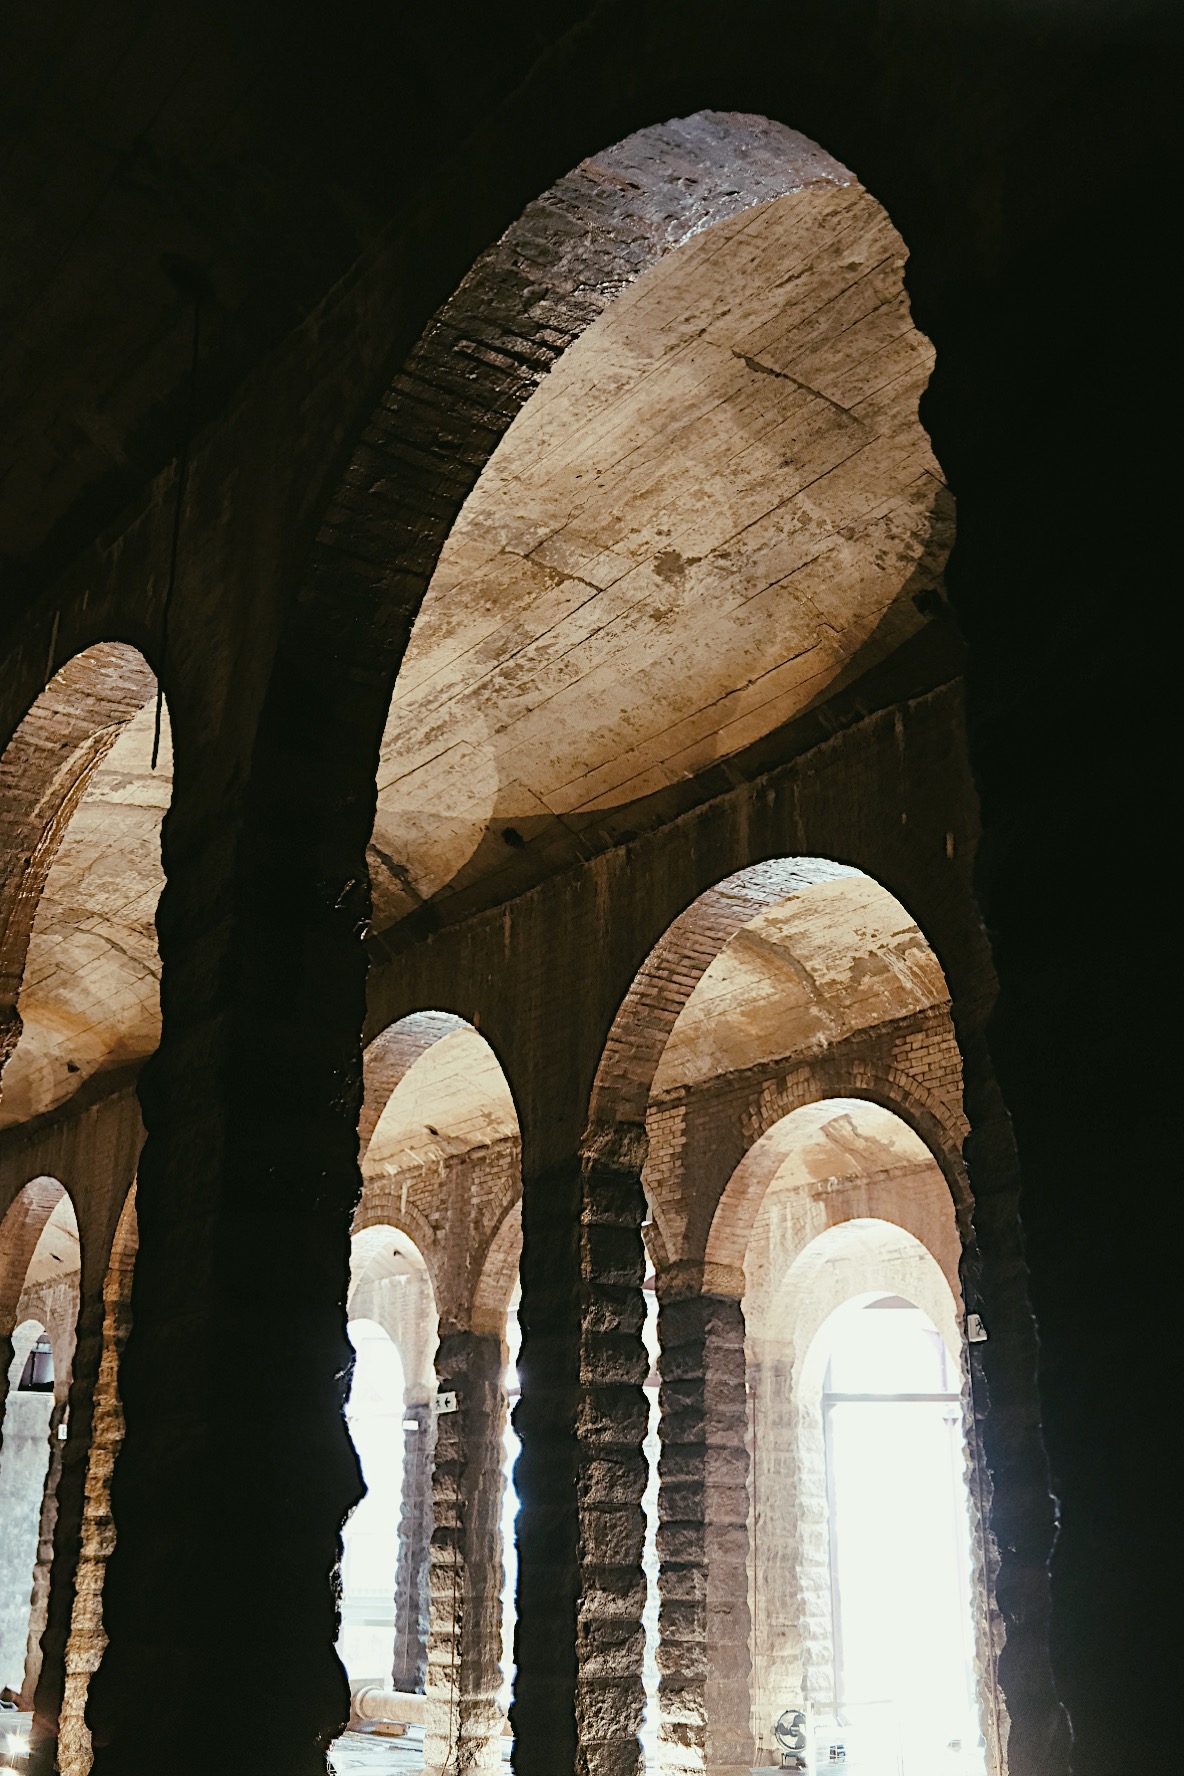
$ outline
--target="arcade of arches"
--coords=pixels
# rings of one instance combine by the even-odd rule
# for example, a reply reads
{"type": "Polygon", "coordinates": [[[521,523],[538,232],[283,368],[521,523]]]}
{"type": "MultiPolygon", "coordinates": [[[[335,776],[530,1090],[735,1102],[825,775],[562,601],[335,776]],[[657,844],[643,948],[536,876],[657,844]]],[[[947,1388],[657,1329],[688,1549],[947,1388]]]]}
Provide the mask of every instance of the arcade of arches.
{"type": "MultiPolygon", "coordinates": [[[[127,262],[151,252],[155,295],[121,301],[112,263],[95,259],[96,338],[13,419],[19,454],[0,477],[1,549],[23,569],[5,624],[0,854],[0,1766],[45,1776],[309,1776],[356,1771],[621,1776],[847,1768],[855,1776],[1118,1776],[1094,1708],[1083,1565],[1122,1498],[1093,1488],[1067,1417],[1082,1385],[1055,1276],[1047,1136],[1016,1063],[1072,1005],[1023,1012],[1023,938],[992,942],[981,909],[1027,791],[991,775],[990,708],[993,635],[973,609],[983,498],[942,368],[941,254],[902,176],[874,185],[765,110],[706,110],[597,136],[539,177],[472,88],[491,170],[465,210],[440,163],[438,208],[378,226],[379,188],[317,186],[303,258],[281,247],[267,288],[246,276],[242,231],[295,176],[224,142],[193,186],[252,165],[237,223],[184,198],[182,117],[147,222],[107,198],[127,262]]],[[[31,375],[75,308],[29,261],[45,332],[15,334],[31,375]]],[[[98,207],[65,256],[81,279],[98,207]]]]}

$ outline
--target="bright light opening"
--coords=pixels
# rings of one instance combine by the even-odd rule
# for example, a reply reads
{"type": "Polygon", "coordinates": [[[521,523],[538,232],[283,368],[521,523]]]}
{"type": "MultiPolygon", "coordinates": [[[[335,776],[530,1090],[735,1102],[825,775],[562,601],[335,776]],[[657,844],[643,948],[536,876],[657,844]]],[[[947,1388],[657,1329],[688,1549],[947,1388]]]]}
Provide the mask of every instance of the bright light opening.
{"type": "Polygon", "coordinates": [[[860,1776],[980,1776],[986,1767],[976,1700],[970,1505],[967,1485],[960,1376],[937,1329],[924,1313],[897,1295],[849,1304],[836,1312],[821,1333],[829,1358],[822,1402],[826,1452],[838,1735],[849,1769],[860,1776]]]}
{"type": "Polygon", "coordinates": [[[647,1468],[647,1482],[642,1502],[644,1517],[643,1569],[645,1580],[643,1680],[646,1700],[641,1736],[644,1769],[654,1774],[661,1769],[658,1654],[660,1606],[659,1561],[657,1545],[660,1442],[658,1303],[652,1264],[647,1259],[643,1339],[650,1364],[645,1389],[648,1409],[647,1432],[643,1447],[647,1468]]]}
{"type": "Polygon", "coordinates": [[[502,1683],[498,1698],[501,1711],[507,1714],[512,1700],[516,1666],[514,1655],[517,1567],[516,1529],[519,1501],[513,1482],[513,1471],[522,1445],[512,1426],[512,1414],[520,1393],[517,1362],[522,1340],[517,1310],[522,1292],[516,1285],[507,1316],[506,1329],[507,1364],[505,1374],[507,1411],[503,1441],[502,1471],[504,1478],[502,1497],[501,1530],[503,1556],[502,1625],[502,1683]]]}
{"type": "Polygon", "coordinates": [[[50,1428],[54,1402],[52,1378],[47,1388],[42,1383],[46,1372],[52,1377],[52,1356],[42,1326],[25,1321],[12,1334],[14,1353],[9,1371],[0,1466],[0,1687],[16,1698],[24,1689],[31,1614],[31,1597],[38,1556],[40,1524],[51,1453],[50,1428]]]}
{"type": "Polygon", "coordinates": [[[394,1657],[395,1605],[404,1445],[403,1421],[404,1373],[398,1350],[384,1329],[371,1320],[350,1321],[348,1334],[356,1356],[346,1418],[367,1491],[348,1519],[343,1530],[341,1626],[337,1651],[352,1682],[390,1683],[394,1657]]]}

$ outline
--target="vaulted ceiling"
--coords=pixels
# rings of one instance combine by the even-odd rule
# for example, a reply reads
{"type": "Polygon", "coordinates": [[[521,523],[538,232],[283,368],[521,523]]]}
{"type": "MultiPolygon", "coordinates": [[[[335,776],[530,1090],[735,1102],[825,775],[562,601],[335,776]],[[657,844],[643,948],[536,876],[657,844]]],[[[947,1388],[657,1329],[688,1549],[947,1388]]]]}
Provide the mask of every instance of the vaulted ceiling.
{"type": "Polygon", "coordinates": [[[92,774],[59,844],[35,917],[18,1004],[24,1030],[4,1071],[0,1096],[0,1127],[60,1105],[96,1072],[139,1061],[151,1053],[159,1037],[159,958],[154,915],[164,879],[160,853],[160,824],[171,795],[172,764],[166,711],[157,770],[151,768],[155,708],[150,703],[129,721],[92,774]]]}
{"type": "MultiPolygon", "coordinates": [[[[745,748],[892,650],[922,625],[950,543],[949,499],[916,412],[933,356],[911,321],[903,284],[904,248],[880,206],[857,183],[813,186],[709,229],[644,274],[562,358],[511,426],[449,536],[400,672],[382,746],[371,862],[377,928],[497,870],[521,847],[565,833],[745,748]]],[[[153,708],[144,706],[93,771],[55,856],[34,923],[19,1003],[24,1032],[4,1075],[0,1125],[56,1107],[95,1073],[145,1058],[159,1037],[155,909],[161,887],[160,824],[172,788],[169,746],[151,769],[153,708]]],[[[801,1038],[930,990],[916,934],[881,905],[845,904],[873,891],[835,884],[809,907],[759,920],[715,966],[670,1044],[659,1085],[725,1068],[775,1039],[759,1031],[763,1006],[793,1004],[801,1038]],[[825,985],[802,985],[813,963],[785,959],[831,946],[838,961],[817,960],[825,985]],[[868,971],[855,990],[830,979],[855,953],[868,971]],[[709,1030],[695,1008],[724,994],[731,1007],[709,1030]]],[[[387,1114],[410,1119],[398,1141],[433,1144],[420,1087],[451,1102],[456,1138],[486,1139],[490,1057],[481,1040],[459,1032],[419,1062],[387,1114]],[[458,1094],[467,1067],[475,1096],[466,1109],[458,1094]]],[[[497,1132],[512,1126],[512,1105],[498,1102],[497,1132]]],[[[393,1122],[370,1153],[377,1164],[393,1122]]]]}
{"type": "Polygon", "coordinates": [[[803,889],[759,915],[734,936],[700,979],[674,1025],[652,1086],[655,1099],[721,1075],[784,1057],[809,1054],[859,1031],[948,1001],[948,990],[935,954],[909,914],[889,892],[866,875],[853,873],[803,889]]]}
{"type": "Polygon", "coordinates": [[[577,833],[606,809],[633,802],[737,752],[833,692],[846,673],[867,668],[920,628],[950,542],[950,500],[916,411],[932,365],[932,348],[913,326],[903,285],[904,247],[880,205],[855,183],[812,186],[709,229],[640,277],[557,363],[498,447],[448,539],[401,667],[382,747],[371,867],[378,929],[430,898],[505,867],[514,850],[563,827],[577,833]]]}

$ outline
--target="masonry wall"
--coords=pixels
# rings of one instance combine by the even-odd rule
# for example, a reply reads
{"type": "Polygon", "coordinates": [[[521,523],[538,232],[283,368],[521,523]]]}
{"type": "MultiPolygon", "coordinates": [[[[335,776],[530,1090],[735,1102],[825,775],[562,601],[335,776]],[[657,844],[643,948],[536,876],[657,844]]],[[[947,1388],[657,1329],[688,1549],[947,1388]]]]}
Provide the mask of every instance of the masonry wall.
{"type": "MultiPolygon", "coordinates": [[[[80,57],[104,72],[77,102],[46,107],[21,190],[52,217],[73,303],[120,269],[119,320],[81,371],[41,350],[22,360],[26,380],[74,413],[77,387],[146,382],[116,451],[61,491],[39,443],[57,433],[36,405],[14,498],[44,521],[5,569],[3,724],[6,732],[62,657],[110,634],[143,641],[169,686],[184,780],[166,832],[164,1040],[141,1085],[152,1145],[145,1176],[145,1256],[128,1365],[129,1458],[115,1492],[129,1532],[112,1595],[113,1652],[100,1697],[110,1772],[153,1771],[169,1753],[165,1740],[135,1742],[140,1696],[168,1688],[189,1719],[231,1658],[246,1658],[259,1621],[222,1602],[250,1554],[236,1528],[230,1475],[253,1474],[247,1522],[293,1467],[309,1474],[250,1590],[309,1626],[300,1646],[264,1676],[292,1686],[284,1752],[294,1773],[324,1768],[320,1744],[343,1716],[322,1592],[352,1480],[336,1425],[363,998],[361,852],[329,828],[326,801],[352,797],[364,833],[374,735],[355,731],[356,697],[327,698],[334,731],[306,718],[328,649],[274,682],[310,735],[310,785],[293,828],[275,815],[254,741],[305,554],[339,466],[387,376],[476,255],[551,178],[632,126],[712,101],[786,118],[854,165],[905,235],[917,319],[938,348],[926,418],[959,502],[951,597],[969,646],[969,752],[984,804],[976,882],[1003,991],[988,1034],[993,983],[981,934],[957,930],[972,836],[941,793],[955,746],[912,752],[924,716],[905,706],[863,763],[735,799],[660,843],[626,839],[565,889],[491,920],[410,953],[373,990],[372,1013],[439,984],[497,1028],[521,1091],[528,1190],[573,1150],[598,1042],[639,954],[710,874],[804,844],[873,869],[917,914],[948,969],[966,1068],[978,1245],[965,1289],[994,1331],[981,1363],[1008,1621],[1042,1635],[1053,1510],[1033,1441],[1041,1418],[1061,1514],[1052,1578],[1054,1665],[1076,1726],[1075,1776],[1104,1776],[1112,1756],[1112,1694],[1151,1724],[1176,1670],[1165,1562],[1177,1515],[1171,1471],[1129,1461],[1162,1398],[1144,1355],[1174,1351],[1172,1137],[1164,1118],[1126,1115],[1127,1031],[1145,1032],[1141,1103],[1172,1101],[1159,956],[1174,942],[1157,760],[1169,756],[1172,652],[1161,644],[1160,589],[1172,584],[1174,465],[1140,441],[1159,430],[1163,326],[1176,294],[1160,242],[1178,69],[1155,10],[982,8],[972,14],[761,4],[724,30],[717,7],[619,6],[432,27],[413,14],[306,15],[278,55],[266,8],[240,10],[232,38],[208,42],[187,14],[145,13],[128,55],[117,30],[80,57]],[[179,243],[219,268],[219,313],[201,398],[182,587],[165,660],[158,645],[185,356],[182,303],[158,363],[161,255],[179,243]],[[264,1435],[216,1392],[267,1234],[277,1273],[312,1304],[288,1348],[292,1383],[264,1435]],[[1025,1168],[1026,1249],[1041,1332],[1039,1407],[1017,1222],[1019,1177],[996,1068],[1025,1168]],[[60,175],[63,145],[111,203],[94,227],[78,227],[60,175]],[[1133,1180],[1147,1213],[1115,1223],[1114,1189],[1133,1180]],[[552,982],[555,954],[577,958],[570,984],[552,982]],[[947,891],[941,858],[952,831],[959,853],[947,891]],[[218,138],[236,117],[230,166],[218,138]]],[[[1054,1771],[1070,1756],[1041,1655],[1000,1668],[1016,1707],[1015,1769],[1054,1771]]],[[[21,308],[49,324],[36,277],[21,308]]],[[[62,422],[63,453],[80,454],[76,426],[62,422]]],[[[49,310],[65,342],[71,306],[49,310]]]]}

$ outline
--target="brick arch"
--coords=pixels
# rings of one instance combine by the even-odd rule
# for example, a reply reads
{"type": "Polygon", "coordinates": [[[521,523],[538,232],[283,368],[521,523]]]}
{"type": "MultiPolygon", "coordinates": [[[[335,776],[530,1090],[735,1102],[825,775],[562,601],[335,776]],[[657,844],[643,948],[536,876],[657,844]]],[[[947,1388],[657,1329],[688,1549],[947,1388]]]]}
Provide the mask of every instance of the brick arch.
{"type": "Polygon", "coordinates": [[[822,1061],[798,1067],[774,1088],[762,1092],[752,1128],[753,1142],[725,1185],[711,1216],[702,1262],[704,1289],[740,1299],[744,1293],[744,1256],[763,1198],[785,1157],[768,1137],[796,1110],[835,1098],[864,1099],[889,1111],[910,1128],[924,1144],[946,1180],[962,1232],[969,1207],[969,1184],[960,1154],[967,1129],[963,1116],[896,1069],[879,1070],[862,1062],[847,1064],[822,1061]]]}
{"type": "Polygon", "coordinates": [[[376,1316],[356,1307],[365,1279],[354,1271],[361,1254],[361,1268],[390,1244],[391,1233],[401,1236],[396,1249],[400,1257],[408,1262],[420,1291],[414,1304],[404,1298],[393,1323],[378,1321],[397,1348],[403,1366],[405,1387],[419,1386],[430,1366],[437,1336],[439,1283],[430,1253],[421,1235],[411,1230],[419,1218],[413,1215],[392,1213],[389,1202],[373,1202],[364,1215],[361,1208],[351,1236],[351,1277],[347,1306],[348,1318],[376,1316]]]}
{"type": "Polygon", "coordinates": [[[0,1221],[0,1337],[10,1334],[26,1274],[41,1235],[53,1212],[64,1197],[70,1199],[79,1233],[81,1258],[82,1225],[73,1193],[56,1177],[42,1175],[30,1179],[13,1197],[0,1221]]]}
{"type": "Polygon", "coordinates": [[[414,1063],[444,1036],[473,1027],[460,1017],[448,1012],[429,1010],[411,1014],[390,1025],[372,1040],[366,1050],[363,1061],[363,1105],[359,1125],[360,1158],[364,1159],[370,1141],[393,1092],[414,1063]]]}
{"type": "Polygon", "coordinates": [[[17,1006],[34,919],[52,862],[71,818],[94,772],[128,722],[149,701],[156,688],[156,677],[144,656],[128,643],[97,642],[71,658],[52,677],[20,721],[0,759],[0,853],[13,864],[0,885],[0,1067],[14,1048],[21,1026],[17,1006]]]}
{"type": "MultiPolygon", "coordinates": [[[[372,413],[323,520],[312,555],[309,582],[290,622],[279,659],[280,674],[297,673],[321,702],[333,677],[353,695],[376,690],[383,711],[404,645],[449,530],[498,443],[550,368],[624,290],[668,253],[718,223],[813,184],[850,185],[853,176],[815,144],[785,126],[757,116],[706,111],[637,132],[583,162],[536,199],[475,264],[430,323],[372,413]]],[[[294,723],[319,751],[323,743],[306,713],[294,723]]]]}
{"type": "Polygon", "coordinates": [[[504,1208],[482,1256],[474,1287],[471,1316],[471,1328],[474,1332],[504,1335],[507,1314],[517,1280],[522,1244],[521,1196],[520,1190],[504,1208]]]}
{"type": "Polygon", "coordinates": [[[619,1140],[621,1128],[643,1129],[652,1083],[673,1027],[696,985],[733,936],[759,914],[803,888],[841,877],[861,874],[857,869],[822,858],[784,857],[748,866],[703,892],[671,923],[638,971],[613,1021],[597,1072],[590,1104],[588,1146],[595,1151],[604,1141],[619,1140]]]}
{"type": "Polygon", "coordinates": [[[401,1235],[410,1242],[428,1280],[434,1302],[438,1294],[440,1280],[437,1275],[433,1259],[434,1232],[429,1221],[411,1205],[401,1205],[396,1192],[383,1190],[380,1186],[365,1189],[354,1218],[351,1233],[351,1242],[372,1231],[388,1229],[401,1235]]]}
{"type": "MultiPolygon", "coordinates": [[[[668,253],[718,223],[811,185],[847,186],[852,176],[817,146],[781,125],[756,116],[704,112],[639,132],[581,164],[536,199],[474,265],[428,326],[373,410],[326,509],[277,646],[245,795],[240,929],[229,942],[246,960],[275,939],[274,882],[282,869],[290,907],[285,958],[294,982],[305,961],[335,983],[331,1012],[247,965],[234,973],[243,1001],[239,1029],[283,1021],[289,1041],[252,1058],[251,1093],[255,1105],[284,1102],[287,1051],[306,1055],[309,1091],[335,1141],[357,1126],[362,1086],[356,1046],[368,962],[359,937],[371,914],[367,851],[374,824],[378,752],[398,667],[441,549],[467,497],[506,431],[553,364],[626,287],[668,253]]],[[[261,1151],[288,1151],[290,1121],[278,1111],[251,1119],[261,1151]]]]}

